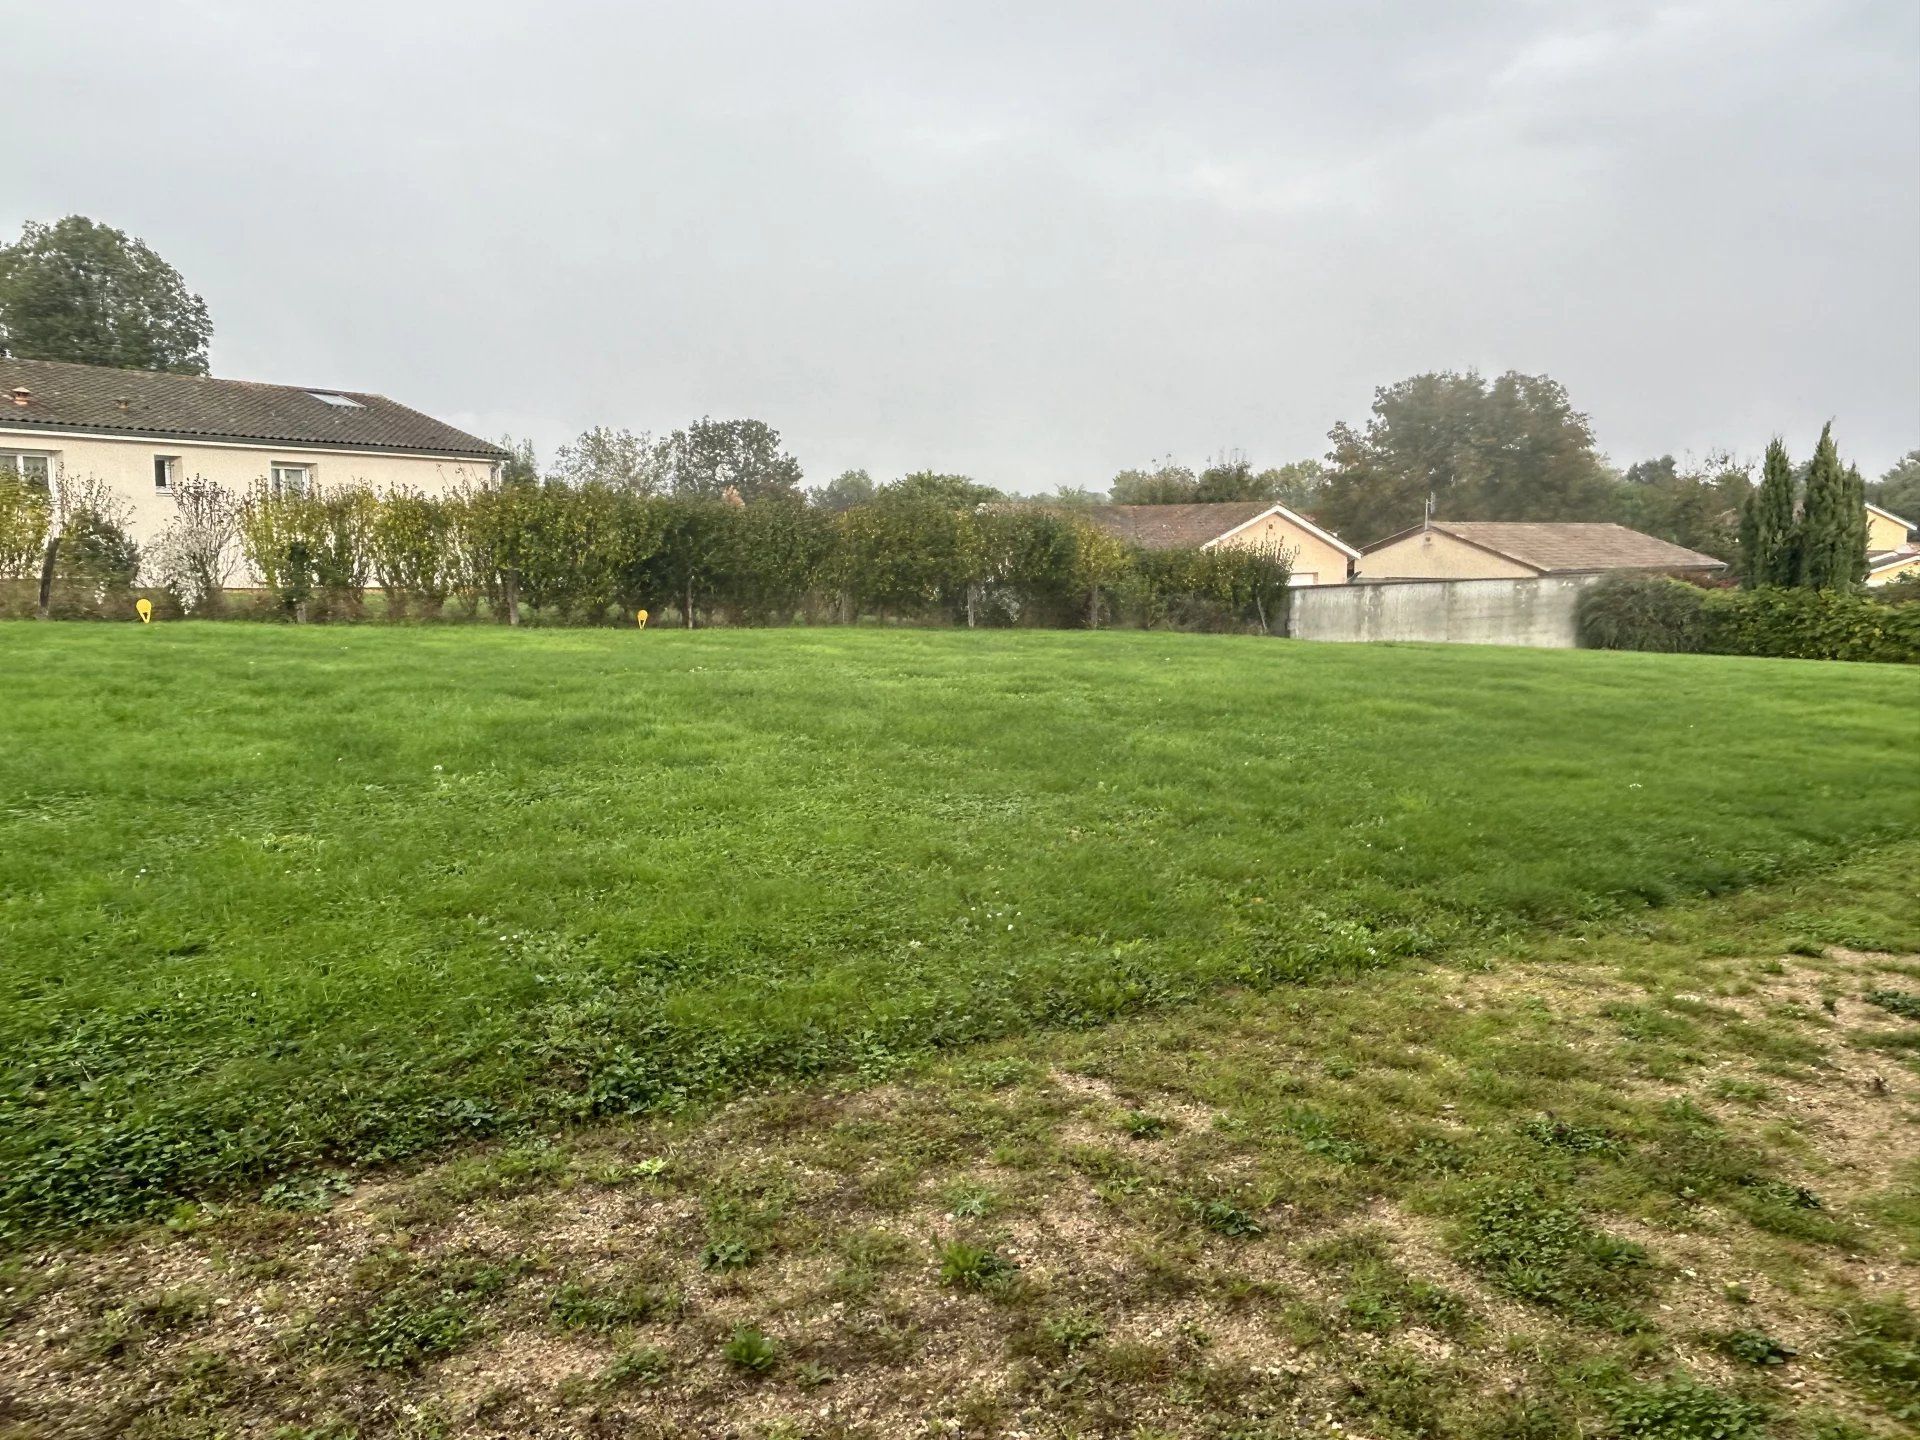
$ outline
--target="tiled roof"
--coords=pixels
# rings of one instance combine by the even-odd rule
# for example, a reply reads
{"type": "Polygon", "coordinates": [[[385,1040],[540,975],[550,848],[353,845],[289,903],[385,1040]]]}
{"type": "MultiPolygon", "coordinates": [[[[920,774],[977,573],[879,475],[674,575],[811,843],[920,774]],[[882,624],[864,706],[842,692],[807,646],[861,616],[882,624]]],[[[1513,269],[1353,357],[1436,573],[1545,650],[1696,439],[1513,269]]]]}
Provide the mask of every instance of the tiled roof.
{"type": "Polygon", "coordinates": [[[1094,506],[1080,513],[1091,523],[1125,541],[1147,550],[1197,549],[1274,508],[1271,500],[1182,504],[1094,506]]]}
{"type": "MultiPolygon", "coordinates": [[[[1587,572],[1620,569],[1658,570],[1724,568],[1725,562],[1614,523],[1568,522],[1475,522],[1435,520],[1430,528],[1534,569],[1543,574],[1587,572]]],[[[1366,548],[1369,553],[1415,533],[1418,529],[1401,532],[1366,548]]]]}
{"type": "Polygon", "coordinates": [[[186,440],[271,442],[308,447],[360,449],[494,458],[506,453],[497,446],[376,394],[0,357],[0,428],[91,432],[186,440]],[[17,389],[28,391],[25,406],[14,404],[17,389]],[[320,394],[351,401],[351,405],[326,402],[320,394]]]}

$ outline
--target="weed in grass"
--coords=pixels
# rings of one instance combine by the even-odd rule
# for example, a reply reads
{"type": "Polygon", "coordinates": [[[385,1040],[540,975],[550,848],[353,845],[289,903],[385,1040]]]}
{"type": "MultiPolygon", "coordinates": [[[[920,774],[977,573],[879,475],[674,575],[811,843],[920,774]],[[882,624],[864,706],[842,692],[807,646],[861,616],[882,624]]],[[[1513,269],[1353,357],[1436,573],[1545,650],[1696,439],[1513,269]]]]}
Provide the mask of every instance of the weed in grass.
{"type": "Polygon", "coordinates": [[[1720,1077],[1714,1081],[1711,1087],[1712,1093],[1720,1098],[1751,1106],[1767,1103],[1773,1096],[1774,1088],[1764,1083],[1737,1077],[1720,1077]]]}
{"type": "Polygon", "coordinates": [[[792,1375],[793,1382],[801,1389],[808,1390],[818,1389],[832,1383],[837,1377],[832,1369],[816,1361],[805,1361],[795,1366],[792,1375]]]}
{"type": "Polygon", "coordinates": [[[352,1183],[346,1175],[336,1172],[296,1176],[268,1185],[261,1193],[261,1202],[269,1207],[308,1213],[323,1211],[329,1208],[337,1197],[351,1191],[352,1183]]]}
{"type": "Polygon", "coordinates": [[[1727,1357],[1747,1365],[1762,1367],[1785,1365],[1797,1353],[1794,1349],[1776,1340],[1762,1331],[1749,1328],[1729,1331],[1705,1337],[1712,1346],[1727,1357]]]}
{"type": "Polygon", "coordinates": [[[723,1358],[733,1367],[743,1372],[755,1375],[764,1375],[773,1369],[779,1359],[779,1347],[774,1340],[758,1329],[743,1325],[735,1328],[722,1348],[723,1358]]]}
{"type": "Polygon", "coordinates": [[[1541,1146],[1579,1156],[1603,1155],[1616,1156],[1622,1153],[1622,1145],[1618,1138],[1602,1128],[1571,1123],[1547,1115],[1528,1122],[1522,1128],[1522,1134],[1541,1146]]]}
{"type": "Polygon", "coordinates": [[[1471,1313],[1465,1301],[1443,1287],[1427,1281],[1404,1277],[1387,1264],[1377,1263],[1362,1268],[1342,1298],[1341,1309],[1348,1324],[1359,1330],[1386,1333],[1412,1323],[1444,1333],[1458,1333],[1466,1327],[1471,1313]]]}
{"type": "Polygon", "coordinates": [[[1523,1184],[1504,1184],[1483,1191],[1467,1215],[1460,1258],[1486,1275],[1494,1285],[1519,1298],[1558,1309],[1578,1319],[1626,1332],[1644,1323],[1634,1304],[1649,1293],[1648,1258],[1641,1247],[1592,1229],[1574,1207],[1523,1184]]]}
{"type": "Polygon", "coordinates": [[[960,1289],[993,1292],[1004,1288],[1018,1272],[1018,1264],[988,1248],[957,1240],[942,1245],[939,1252],[939,1278],[943,1284],[960,1289]]]}
{"type": "Polygon", "coordinates": [[[1905,1019],[1920,1020],[1920,994],[1890,989],[1877,989],[1866,994],[1865,999],[1870,1003],[1892,1014],[1905,1019]]]}
{"type": "Polygon", "coordinates": [[[371,1257],[356,1269],[377,1286],[374,1300],[362,1305],[347,1303],[320,1321],[316,1347],[324,1354],[345,1356],[375,1370],[412,1368],[425,1360],[460,1349],[483,1329],[475,1307],[502,1291],[512,1278],[508,1268],[486,1262],[457,1258],[414,1270],[404,1256],[389,1254],[371,1257]]]}
{"type": "Polygon", "coordinates": [[[1307,1107],[1290,1107],[1282,1116],[1278,1126],[1283,1132],[1294,1135],[1308,1154],[1323,1157],[1343,1165],[1365,1164],[1373,1158],[1369,1149],[1363,1142],[1343,1133],[1330,1117],[1307,1107]]]}
{"type": "Polygon", "coordinates": [[[409,1369],[424,1360],[458,1350],[475,1335],[479,1327],[470,1305],[449,1296],[424,1297],[405,1293],[374,1304],[361,1319],[341,1333],[328,1348],[349,1355],[370,1369],[409,1369]]]}
{"type": "Polygon", "coordinates": [[[972,1183],[962,1183],[949,1188],[945,1195],[948,1212],[954,1219],[976,1219],[984,1217],[991,1213],[998,1201],[992,1188],[972,1183]]]}
{"type": "Polygon", "coordinates": [[[1625,1440],[1740,1440],[1764,1434],[1769,1413],[1765,1407],[1702,1384],[1684,1374],[1645,1384],[1628,1383],[1603,1390],[1600,1397],[1609,1413],[1613,1433],[1625,1440]]]}
{"type": "Polygon", "coordinates": [[[1075,1310],[1047,1317],[1040,1323],[1040,1332],[1047,1342],[1060,1353],[1070,1355],[1082,1350],[1105,1336],[1108,1328],[1097,1317],[1084,1310],[1075,1310]]]}
{"type": "Polygon", "coordinates": [[[1189,1197],[1183,1203],[1188,1212],[1205,1228],[1231,1238],[1253,1238],[1264,1234],[1264,1226],[1246,1211],[1224,1200],[1189,1197]]]}
{"type": "Polygon", "coordinates": [[[653,1348],[635,1348],[621,1351],[601,1372],[600,1383],[605,1389],[638,1388],[653,1389],[663,1384],[672,1365],[665,1353],[653,1348]]]}
{"type": "Polygon", "coordinates": [[[1386,1435],[1409,1438],[1431,1436],[1438,1432],[1443,1407],[1457,1384],[1447,1372],[1409,1351],[1389,1350],[1356,1368],[1347,1381],[1351,1406],[1386,1435]]]}
{"type": "Polygon", "coordinates": [[[755,1258],[755,1249],[748,1241],[734,1237],[715,1240],[705,1245],[700,1253],[700,1263],[703,1269],[722,1272],[742,1269],[750,1265],[755,1258]]]}
{"type": "Polygon", "coordinates": [[[555,1325],[562,1329],[606,1332],[641,1323],[671,1308],[671,1304],[646,1287],[637,1285],[611,1289],[597,1289],[578,1282],[568,1282],[558,1287],[549,1298],[549,1312],[555,1325]]]}
{"type": "Polygon", "coordinates": [[[1841,1313],[1839,1330],[1830,1347],[1838,1369],[1860,1392],[1884,1408],[1891,1417],[1904,1423],[1920,1425],[1920,1319],[1906,1299],[1891,1299],[1858,1304],[1841,1313]]]}
{"type": "Polygon", "coordinates": [[[1129,1112],[1122,1118],[1122,1127],[1131,1138],[1142,1140],[1157,1139],[1169,1132],[1173,1124],[1167,1118],[1143,1111],[1134,1110],[1129,1112]]]}

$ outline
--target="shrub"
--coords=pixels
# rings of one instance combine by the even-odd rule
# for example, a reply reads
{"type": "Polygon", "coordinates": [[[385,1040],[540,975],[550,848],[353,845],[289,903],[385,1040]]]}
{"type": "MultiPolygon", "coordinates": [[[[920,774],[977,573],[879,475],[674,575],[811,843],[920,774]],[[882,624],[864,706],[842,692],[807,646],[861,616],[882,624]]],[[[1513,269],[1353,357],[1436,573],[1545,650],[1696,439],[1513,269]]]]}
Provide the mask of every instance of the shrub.
{"type": "Polygon", "coordinates": [[[1818,659],[1920,663],[1920,610],[1906,606],[1890,606],[1858,593],[1767,588],[1713,593],[1705,597],[1706,649],[1714,653],[1818,659]]]}
{"type": "Polygon", "coordinates": [[[1587,648],[1668,652],[1695,652],[1703,648],[1706,639],[1705,594],[1699,588],[1665,576],[1621,575],[1605,579],[1581,595],[1576,613],[1580,643],[1587,648]]]}
{"type": "Polygon", "coordinates": [[[456,573],[453,502],[402,488],[386,495],[376,507],[367,539],[373,573],[386,597],[388,618],[404,618],[416,601],[425,617],[437,616],[454,584],[456,573]]]}
{"type": "Polygon", "coordinates": [[[215,483],[197,477],[175,488],[175,511],[157,545],[156,569],[163,584],[177,595],[190,613],[218,615],[239,551],[241,505],[237,496],[215,483]]]}
{"type": "Polygon", "coordinates": [[[238,505],[237,527],[241,551],[261,586],[290,618],[304,621],[316,584],[315,556],[324,519],[318,498],[301,492],[279,492],[260,481],[238,505]]]}
{"type": "Polygon", "coordinates": [[[46,490],[24,480],[11,469],[0,469],[0,580],[25,580],[37,575],[44,555],[52,508],[46,490]]]}
{"type": "Polygon", "coordinates": [[[364,594],[371,570],[370,537],[380,503],[366,486],[355,483],[322,489],[315,495],[317,525],[313,539],[313,574],[331,615],[357,618],[362,612],[364,594]]]}
{"type": "Polygon", "coordinates": [[[1920,607],[1890,605],[1856,592],[1795,589],[1708,590],[1665,577],[1624,575],[1605,579],[1581,596],[1577,615],[1581,643],[1590,648],[1864,661],[1920,663],[1920,607]]]}

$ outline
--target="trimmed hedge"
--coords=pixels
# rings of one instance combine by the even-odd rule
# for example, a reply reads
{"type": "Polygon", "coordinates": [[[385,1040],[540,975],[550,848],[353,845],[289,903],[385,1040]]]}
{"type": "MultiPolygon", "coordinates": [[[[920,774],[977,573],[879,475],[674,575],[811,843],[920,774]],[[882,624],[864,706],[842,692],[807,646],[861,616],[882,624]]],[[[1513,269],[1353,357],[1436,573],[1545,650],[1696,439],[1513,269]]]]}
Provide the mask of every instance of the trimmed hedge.
{"type": "Polygon", "coordinates": [[[1920,664],[1920,607],[1889,605],[1857,593],[1771,588],[1708,591],[1664,576],[1619,576],[1603,581],[1581,597],[1578,619],[1581,644],[1596,648],[1920,664]]]}
{"type": "Polygon", "coordinates": [[[1920,615],[1910,606],[1889,606],[1861,595],[1837,591],[1765,589],[1715,592],[1707,595],[1708,650],[1714,653],[1920,664],[1920,615]]]}

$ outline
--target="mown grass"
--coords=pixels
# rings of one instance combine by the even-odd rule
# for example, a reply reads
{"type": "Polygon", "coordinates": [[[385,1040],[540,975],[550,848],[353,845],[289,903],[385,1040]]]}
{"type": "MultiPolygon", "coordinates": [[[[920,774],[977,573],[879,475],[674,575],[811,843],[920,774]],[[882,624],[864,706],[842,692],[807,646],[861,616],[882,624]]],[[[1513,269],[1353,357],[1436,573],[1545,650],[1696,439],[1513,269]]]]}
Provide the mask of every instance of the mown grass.
{"type": "Polygon", "coordinates": [[[1920,1413],[1920,1049],[1883,1043],[1920,1029],[1870,998],[1920,968],[1920,840],[1880,846],[1822,874],[1559,934],[1514,935],[1380,973],[1232,994],[1090,1030],[1038,1033],[922,1057],[882,1084],[795,1086],[692,1109],[462,1147],[456,1156],[363,1177],[312,1207],[212,1203],[131,1232],[33,1248],[0,1273],[0,1429],[23,1440],[97,1434],[173,1440],[232,1434],[451,1438],[735,1435],[754,1440],[1047,1436],[1051,1440],[1272,1440],[1301,1434],[1412,1440],[1905,1440],[1920,1413]]]}
{"type": "MultiPolygon", "coordinates": [[[[1888,667],[1611,654],[1305,646],[1227,637],[857,632],[538,633],[4,625],[0,645],[0,1236],[161,1214],[182,1197],[272,1182],[293,1208],[325,1201],[331,1169],[566,1119],[644,1112],[767,1078],[887,1073],[913,1053],[1040,1026],[1082,1026],[1218,989],[1359,972],[1515,926],[1568,926],[1807,871],[1908,824],[1920,797],[1912,750],[1920,676],[1888,667]]],[[[1327,1155],[1352,1142],[1302,1114],[1288,1122],[1327,1155]]]]}

